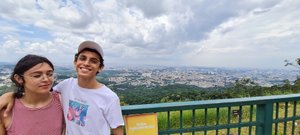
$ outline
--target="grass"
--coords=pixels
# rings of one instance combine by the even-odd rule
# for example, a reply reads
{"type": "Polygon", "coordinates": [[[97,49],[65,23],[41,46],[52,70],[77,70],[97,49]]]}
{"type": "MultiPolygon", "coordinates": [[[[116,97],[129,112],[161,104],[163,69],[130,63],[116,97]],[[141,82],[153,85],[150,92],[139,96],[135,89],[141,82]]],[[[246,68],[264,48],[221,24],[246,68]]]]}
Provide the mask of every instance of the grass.
{"type": "MultiPolygon", "coordinates": [[[[188,110],[182,111],[182,128],[200,127],[207,126],[215,126],[218,122],[218,125],[224,125],[228,124],[228,120],[230,116],[230,124],[236,123],[237,125],[239,122],[239,115],[233,115],[231,111],[239,109],[240,106],[232,107],[229,113],[228,107],[224,108],[219,108],[219,116],[218,114],[219,121],[217,121],[217,108],[208,108],[207,113],[206,120],[205,117],[205,109],[199,109],[195,110],[195,118],[193,121],[193,115],[192,110],[188,110]]],[[[278,103],[278,118],[293,117],[294,108],[293,103],[278,103]],[[285,114],[286,111],[285,106],[287,106],[287,114],[285,114]]],[[[171,111],[170,114],[170,129],[180,129],[180,111],[171,111]]],[[[292,134],[292,127],[293,121],[287,121],[285,127],[285,123],[283,122],[278,123],[278,127],[277,132],[278,135],[283,135],[285,130],[287,135],[292,134]]],[[[158,125],[160,130],[168,130],[168,117],[167,112],[159,112],[158,115],[158,125]]],[[[245,123],[250,121],[251,111],[249,104],[248,106],[243,106],[242,109],[241,122],[245,122],[245,123]]],[[[246,135],[250,134],[249,131],[249,127],[243,127],[239,129],[237,128],[230,128],[230,134],[237,135],[240,129],[240,135],[246,135]]],[[[296,135],[300,134],[300,125],[299,127],[300,121],[298,120],[294,122],[295,126],[294,133],[296,135]]],[[[218,132],[219,135],[227,135],[227,129],[219,129],[218,132]]],[[[252,121],[256,121],[255,111],[256,113],[256,108],[257,107],[253,106],[252,121]]],[[[295,115],[300,117],[300,104],[297,104],[297,107],[295,115]]],[[[217,134],[215,129],[210,131],[207,131],[207,135],[213,135],[217,134]]],[[[277,118],[276,117],[276,104],[274,104],[273,119],[277,118]]],[[[256,129],[253,125],[250,133],[254,135],[256,129]]],[[[199,132],[195,132],[196,135],[204,135],[203,131],[199,132]]],[[[272,132],[275,134],[275,124],[273,124],[272,132]]],[[[184,133],[184,135],[190,135],[193,133],[184,133]]]]}

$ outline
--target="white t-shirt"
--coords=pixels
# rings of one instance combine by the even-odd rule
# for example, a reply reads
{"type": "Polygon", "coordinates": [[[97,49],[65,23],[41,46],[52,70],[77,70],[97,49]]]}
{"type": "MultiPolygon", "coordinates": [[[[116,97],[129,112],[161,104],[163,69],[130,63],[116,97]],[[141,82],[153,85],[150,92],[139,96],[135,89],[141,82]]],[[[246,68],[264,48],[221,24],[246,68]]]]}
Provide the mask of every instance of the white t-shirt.
{"type": "Polygon", "coordinates": [[[100,88],[96,89],[88,89],[80,87],[77,82],[77,78],[70,78],[63,81],[56,85],[53,89],[61,93],[63,107],[64,111],[64,115],[66,122],[66,135],[110,135],[110,128],[116,128],[121,125],[124,125],[124,123],[121,111],[120,102],[118,96],[114,92],[104,85],[100,88]]]}

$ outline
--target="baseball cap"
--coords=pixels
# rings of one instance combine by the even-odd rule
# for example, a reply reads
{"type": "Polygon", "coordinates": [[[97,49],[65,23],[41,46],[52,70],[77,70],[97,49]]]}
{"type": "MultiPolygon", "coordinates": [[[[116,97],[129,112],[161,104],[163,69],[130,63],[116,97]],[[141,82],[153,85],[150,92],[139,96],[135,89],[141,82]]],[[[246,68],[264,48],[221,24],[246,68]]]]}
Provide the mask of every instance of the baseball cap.
{"type": "Polygon", "coordinates": [[[103,52],[103,51],[100,45],[95,42],[91,41],[85,41],[81,43],[78,48],[78,53],[84,49],[87,48],[95,50],[100,54],[102,58],[104,57],[103,52]]]}

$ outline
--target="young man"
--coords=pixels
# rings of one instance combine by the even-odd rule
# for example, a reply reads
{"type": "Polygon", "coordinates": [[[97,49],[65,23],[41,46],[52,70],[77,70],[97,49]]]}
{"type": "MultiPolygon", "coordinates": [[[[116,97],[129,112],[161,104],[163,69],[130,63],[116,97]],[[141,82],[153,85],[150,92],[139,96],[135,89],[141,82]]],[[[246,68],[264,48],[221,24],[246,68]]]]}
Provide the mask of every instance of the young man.
{"type": "Polygon", "coordinates": [[[79,45],[77,54],[75,54],[74,63],[74,67],[77,74],[77,78],[71,78],[64,80],[55,86],[53,89],[61,93],[65,119],[66,121],[66,131],[67,135],[81,135],[85,134],[104,135],[110,135],[110,129],[112,128],[115,135],[123,134],[123,126],[124,124],[121,111],[120,102],[118,96],[111,90],[103,84],[96,80],[96,75],[101,72],[104,67],[103,51],[100,45],[92,41],[84,41],[79,45]]]}
{"type": "MultiPolygon", "coordinates": [[[[96,75],[101,72],[104,67],[103,51],[100,45],[92,41],[84,41],[78,46],[78,51],[75,55],[74,62],[74,67],[77,74],[77,78],[71,78],[64,80],[55,86],[52,90],[58,91],[61,95],[62,102],[65,120],[66,122],[66,135],[83,135],[87,134],[96,135],[109,135],[112,128],[113,134],[118,135],[123,135],[123,128],[124,122],[122,116],[119,98],[115,93],[103,84],[96,80],[96,75]]],[[[0,107],[3,107],[4,103],[3,102],[8,99],[1,98],[0,103],[0,107]]]]}

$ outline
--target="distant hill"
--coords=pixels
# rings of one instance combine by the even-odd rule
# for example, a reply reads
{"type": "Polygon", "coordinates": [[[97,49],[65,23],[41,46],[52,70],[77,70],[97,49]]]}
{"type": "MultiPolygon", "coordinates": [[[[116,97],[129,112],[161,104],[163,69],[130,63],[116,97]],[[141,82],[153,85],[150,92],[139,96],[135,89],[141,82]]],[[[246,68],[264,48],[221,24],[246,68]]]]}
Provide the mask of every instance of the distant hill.
{"type": "Polygon", "coordinates": [[[14,63],[6,62],[0,62],[0,65],[14,65],[14,63]]]}
{"type": "Polygon", "coordinates": [[[55,67],[55,72],[61,74],[70,75],[71,74],[75,74],[75,71],[73,67],[69,67],[55,66],[54,69],[55,67]]]}

